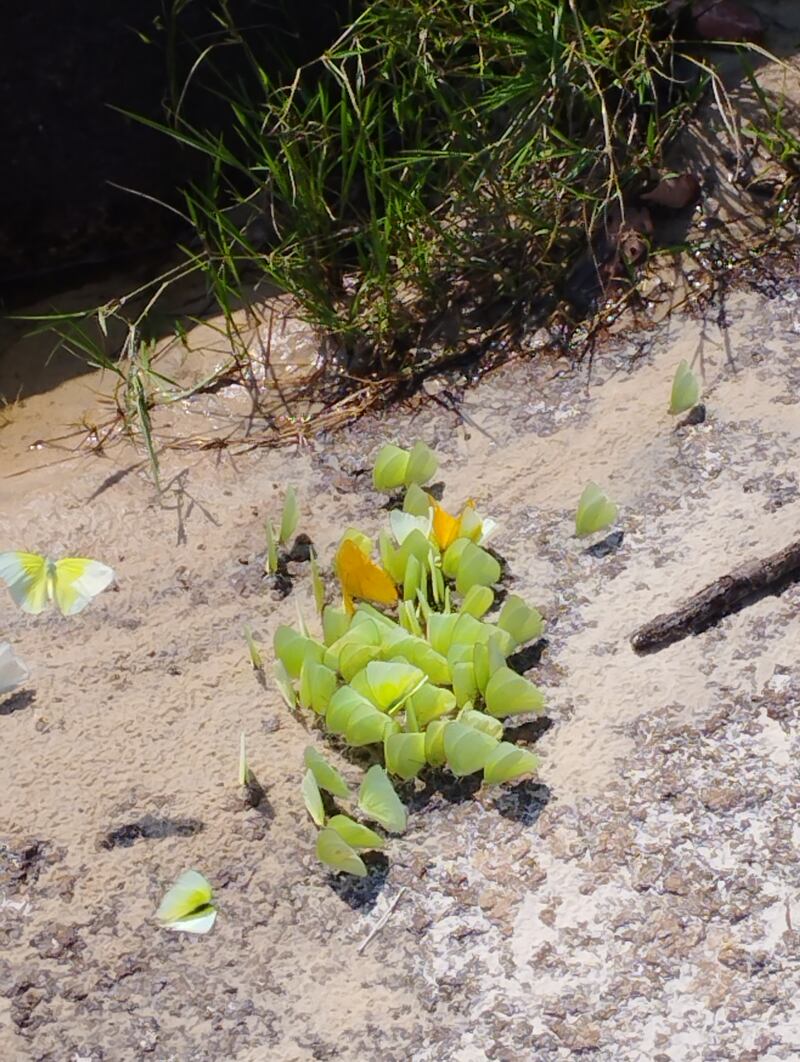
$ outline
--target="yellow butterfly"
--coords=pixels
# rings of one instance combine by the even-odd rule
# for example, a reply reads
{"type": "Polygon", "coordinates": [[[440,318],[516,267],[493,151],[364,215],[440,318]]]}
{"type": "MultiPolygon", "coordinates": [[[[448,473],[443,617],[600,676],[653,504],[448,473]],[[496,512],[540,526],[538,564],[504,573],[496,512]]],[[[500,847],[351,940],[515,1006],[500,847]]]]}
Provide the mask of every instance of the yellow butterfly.
{"type": "Polygon", "coordinates": [[[351,615],[354,611],[353,597],[355,597],[383,604],[394,604],[397,600],[397,589],[389,574],[362,551],[354,541],[348,538],[342,542],[337,553],[335,563],[336,571],[341,584],[345,608],[351,615]]]}
{"type": "Polygon", "coordinates": [[[459,515],[455,516],[439,505],[435,498],[429,495],[430,503],[433,509],[433,533],[440,550],[445,551],[457,538],[467,538],[479,544],[485,541],[496,526],[493,519],[479,517],[475,511],[475,503],[473,499],[468,499],[459,515]]]}
{"type": "Polygon", "coordinates": [[[156,913],[158,919],[164,927],[173,930],[202,934],[208,933],[215,923],[217,910],[214,904],[211,886],[202,874],[194,870],[190,870],[183,873],[164,897],[156,913]]]}
{"type": "Polygon", "coordinates": [[[445,550],[459,535],[461,516],[456,517],[443,508],[433,497],[428,495],[433,509],[433,529],[435,538],[441,550],[445,550]]]}
{"type": "Polygon", "coordinates": [[[63,615],[74,615],[86,607],[90,600],[108,586],[114,578],[114,571],[105,564],[91,559],[72,557],[54,561],[42,555],[17,551],[0,553],[0,580],[5,582],[16,604],[24,611],[33,615],[42,613],[49,601],[54,601],[63,615]]]}

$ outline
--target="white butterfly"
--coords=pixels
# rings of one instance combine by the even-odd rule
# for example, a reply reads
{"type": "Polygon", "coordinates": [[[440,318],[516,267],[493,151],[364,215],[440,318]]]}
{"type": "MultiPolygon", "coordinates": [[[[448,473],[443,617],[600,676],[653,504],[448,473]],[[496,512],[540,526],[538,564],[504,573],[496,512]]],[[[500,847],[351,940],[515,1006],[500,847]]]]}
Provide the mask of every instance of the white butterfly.
{"type": "Polygon", "coordinates": [[[15,688],[27,679],[29,675],[29,670],[15,655],[9,643],[3,642],[0,645],[0,695],[8,692],[15,688]]]}
{"type": "Polygon", "coordinates": [[[432,514],[429,509],[427,517],[413,515],[400,510],[393,510],[389,517],[392,533],[398,545],[402,545],[406,538],[415,530],[419,530],[427,539],[430,535],[432,524],[432,514]]]}

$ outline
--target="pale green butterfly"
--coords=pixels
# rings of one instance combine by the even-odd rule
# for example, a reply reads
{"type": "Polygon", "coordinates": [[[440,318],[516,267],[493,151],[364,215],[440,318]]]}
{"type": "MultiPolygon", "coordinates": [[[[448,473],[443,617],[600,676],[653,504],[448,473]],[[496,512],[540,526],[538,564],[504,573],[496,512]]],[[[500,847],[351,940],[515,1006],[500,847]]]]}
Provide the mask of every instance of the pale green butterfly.
{"type": "Polygon", "coordinates": [[[392,444],[387,444],[378,452],[373,471],[373,484],[376,490],[390,492],[404,484],[409,461],[409,452],[392,444]]]}
{"type": "Polygon", "coordinates": [[[501,646],[499,637],[493,635],[486,643],[479,642],[474,645],[473,652],[473,667],[477,686],[480,692],[484,695],[489,680],[494,672],[505,666],[505,655],[501,646]]]}
{"type": "Polygon", "coordinates": [[[530,712],[542,713],[545,703],[544,695],[533,683],[506,666],[501,666],[490,675],[485,691],[486,711],[488,715],[499,718],[530,712]]]}
{"type": "Polygon", "coordinates": [[[383,741],[387,731],[398,729],[391,719],[355,690],[348,686],[341,686],[332,697],[325,716],[327,727],[332,733],[345,735],[349,745],[358,746],[383,741]]]}
{"type": "Polygon", "coordinates": [[[403,582],[403,597],[405,601],[412,601],[416,600],[418,592],[425,595],[427,579],[426,572],[423,576],[423,568],[418,559],[413,555],[408,557],[405,568],[403,582]]]}
{"type": "MultiPolygon", "coordinates": [[[[315,552],[311,547],[309,553],[311,580],[316,608],[319,615],[323,616],[325,608],[325,587],[320,572],[315,552]]],[[[325,641],[328,644],[326,636],[325,641]]]]}
{"type": "Polygon", "coordinates": [[[503,735],[504,727],[500,720],[484,713],[473,709],[464,709],[459,714],[456,721],[487,734],[495,740],[500,741],[503,735]]]}
{"type": "Polygon", "coordinates": [[[208,933],[213,926],[217,915],[217,910],[212,901],[213,897],[211,886],[204,876],[195,870],[190,870],[183,873],[164,897],[155,915],[165,928],[201,934],[208,933]]]}
{"type": "Polygon", "coordinates": [[[27,679],[29,675],[28,669],[15,655],[9,643],[3,642],[0,645],[0,695],[8,692],[15,688],[27,679]]]}
{"type": "Polygon", "coordinates": [[[582,537],[604,529],[609,526],[617,519],[618,511],[617,507],[596,484],[590,481],[584,489],[580,498],[576,514],[576,536],[582,537]]]}
{"type": "Polygon", "coordinates": [[[377,822],[390,832],[401,833],[405,831],[407,823],[407,811],[397,795],[384,769],[379,765],[373,765],[367,772],[359,790],[358,805],[367,817],[377,822]]]}
{"type": "Polygon", "coordinates": [[[326,827],[318,833],[316,845],[316,853],[321,862],[335,870],[345,872],[360,877],[364,877],[368,874],[366,867],[362,860],[352,846],[348,844],[336,828],[326,827]]]}
{"type": "Polygon", "coordinates": [[[402,658],[409,663],[421,669],[433,684],[448,684],[450,680],[450,669],[447,659],[435,651],[427,641],[420,637],[411,636],[404,639],[390,647],[393,659],[402,658]]]}
{"type": "Polygon", "coordinates": [[[294,487],[289,486],[286,492],[283,509],[279,533],[279,542],[286,546],[297,528],[299,517],[299,508],[294,487]]]}
{"type": "Polygon", "coordinates": [[[305,774],[301,786],[301,791],[307,811],[316,825],[322,827],[325,823],[326,816],[320,790],[313,771],[309,768],[305,774]]]}
{"type": "Polygon", "coordinates": [[[105,564],[91,559],[72,557],[54,561],[44,556],[27,552],[12,551],[0,553],[0,580],[5,582],[16,604],[26,613],[40,614],[50,601],[54,601],[64,616],[78,614],[91,600],[111,583],[114,578],[114,571],[105,564]]]}
{"type": "Polygon", "coordinates": [[[309,658],[321,663],[325,651],[325,647],[311,638],[305,637],[288,626],[282,625],[276,628],[273,641],[275,654],[283,664],[290,677],[294,679],[299,678],[304,661],[309,658]]]}
{"type": "Polygon", "coordinates": [[[424,729],[434,720],[453,711],[456,706],[456,700],[454,695],[450,690],[439,687],[429,683],[424,683],[409,699],[406,705],[412,707],[417,719],[418,726],[424,729]]]}
{"type": "Polygon", "coordinates": [[[251,779],[251,773],[248,764],[246,746],[246,736],[245,732],[241,732],[240,737],[239,765],[238,774],[238,782],[239,786],[247,786],[251,779]]]}
{"type": "Polygon", "coordinates": [[[474,543],[468,540],[459,556],[458,567],[456,575],[456,588],[460,594],[465,595],[473,585],[489,586],[499,582],[501,577],[501,567],[497,560],[490,554],[474,543]]]}
{"type": "Polygon", "coordinates": [[[258,646],[255,640],[249,625],[244,625],[244,635],[248,649],[250,661],[253,669],[259,671],[263,670],[263,660],[258,646]]]}
{"type": "Polygon", "coordinates": [[[471,774],[482,769],[498,743],[496,739],[481,731],[459,722],[449,722],[444,732],[444,748],[447,764],[454,775],[459,777],[471,774]]]}
{"type": "MultiPolygon", "coordinates": [[[[462,661],[451,664],[452,678],[452,686],[458,707],[462,708],[469,702],[474,701],[478,691],[474,667],[472,661],[462,661]]],[[[466,651],[472,654],[472,648],[464,647],[466,651]]]]}
{"type": "Polygon", "coordinates": [[[427,637],[432,648],[441,655],[446,657],[452,643],[454,627],[459,618],[459,614],[454,613],[448,614],[434,613],[429,616],[427,624],[427,637]]]}
{"type": "Polygon", "coordinates": [[[680,363],[676,371],[673,381],[668,412],[673,416],[687,411],[696,405],[700,397],[700,385],[697,378],[690,368],[685,358],[680,363]]]}
{"type": "Polygon", "coordinates": [[[428,446],[419,440],[411,450],[405,476],[405,484],[409,487],[411,483],[422,484],[430,480],[437,470],[438,466],[438,459],[428,446]]]}
{"type": "Polygon", "coordinates": [[[466,593],[462,602],[460,611],[467,614],[470,614],[479,619],[485,614],[492,605],[494,601],[494,594],[491,588],[477,584],[473,584],[466,593]]]}
{"type": "Polygon", "coordinates": [[[517,778],[524,774],[534,774],[538,767],[538,758],[532,753],[507,742],[501,742],[491,753],[484,765],[484,780],[487,785],[500,784],[517,778]]]}
{"type": "Polygon", "coordinates": [[[518,595],[509,595],[504,603],[497,621],[497,626],[510,634],[518,647],[541,637],[544,627],[544,621],[537,609],[528,607],[518,595]]]}
{"type": "Polygon", "coordinates": [[[273,675],[274,681],[286,704],[292,710],[295,708],[297,699],[295,691],[288,672],[283,663],[277,659],[273,675]]]}
{"type": "Polygon", "coordinates": [[[432,516],[429,496],[417,483],[411,483],[406,491],[403,506],[403,511],[415,516],[427,517],[432,516]]]}
{"type": "Polygon", "coordinates": [[[351,687],[381,710],[391,714],[401,706],[405,699],[418,689],[426,680],[426,674],[420,669],[404,662],[372,661],[352,678],[351,687]]]}
{"type": "Polygon", "coordinates": [[[389,771],[404,780],[408,780],[416,776],[426,763],[425,748],[425,735],[421,733],[395,733],[387,736],[384,741],[384,748],[386,764],[389,771]]]}
{"type": "Polygon", "coordinates": [[[335,796],[346,798],[349,794],[349,788],[346,781],[337,769],[332,766],[313,746],[306,746],[304,753],[304,764],[311,771],[318,786],[335,796]]]}
{"type": "Polygon", "coordinates": [[[322,664],[309,657],[305,660],[301,669],[300,678],[299,699],[302,706],[311,709],[319,715],[324,715],[328,704],[337,687],[337,680],[336,673],[322,664]]]}
{"type": "Polygon", "coordinates": [[[441,718],[431,720],[425,731],[425,753],[427,763],[435,767],[445,766],[446,758],[444,743],[444,738],[449,723],[441,718]]]}
{"type": "Polygon", "coordinates": [[[325,646],[329,647],[346,634],[350,626],[351,618],[344,610],[327,604],[322,611],[322,622],[325,646]]]}
{"type": "Polygon", "coordinates": [[[386,842],[384,838],[369,828],[345,815],[339,814],[330,818],[327,825],[333,829],[354,849],[379,849],[385,847],[386,842]]]}

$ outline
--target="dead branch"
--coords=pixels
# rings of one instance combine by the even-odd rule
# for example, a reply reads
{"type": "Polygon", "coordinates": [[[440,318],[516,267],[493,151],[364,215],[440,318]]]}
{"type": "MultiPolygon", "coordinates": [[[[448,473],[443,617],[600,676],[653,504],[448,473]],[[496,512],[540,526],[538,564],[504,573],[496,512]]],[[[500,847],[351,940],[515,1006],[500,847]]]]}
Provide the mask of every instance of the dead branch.
{"type": "Polygon", "coordinates": [[[690,635],[702,632],[732,612],[769,594],[778,594],[790,583],[800,578],[800,540],[768,557],[747,563],[711,583],[673,611],[661,614],[638,629],[631,637],[631,644],[636,652],[642,654],[656,650],[690,635]]]}

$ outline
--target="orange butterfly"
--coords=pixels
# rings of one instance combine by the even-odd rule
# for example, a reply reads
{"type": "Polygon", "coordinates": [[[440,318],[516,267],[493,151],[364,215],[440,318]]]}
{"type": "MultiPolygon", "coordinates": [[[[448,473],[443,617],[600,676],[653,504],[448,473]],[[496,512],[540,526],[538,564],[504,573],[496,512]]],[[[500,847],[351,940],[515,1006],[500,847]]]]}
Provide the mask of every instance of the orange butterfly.
{"type": "Polygon", "coordinates": [[[433,509],[433,529],[435,537],[440,549],[444,551],[461,533],[461,524],[464,514],[468,508],[474,509],[474,501],[471,499],[467,501],[462,512],[458,517],[454,516],[442,507],[438,503],[430,494],[429,499],[433,509]]]}
{"type": "Polygon", "coordinates": [[[395,604],[398,596],[396,587],[388,573],[361,550],[352,539],[345,539],[341,544],[337,553],[335,563],[337,574],[341,584],[345,609],[351,615],[354,611],[353,596],[382,604],[395,604]]]}

